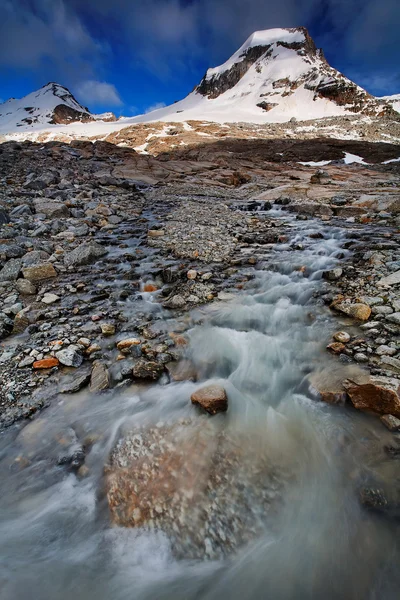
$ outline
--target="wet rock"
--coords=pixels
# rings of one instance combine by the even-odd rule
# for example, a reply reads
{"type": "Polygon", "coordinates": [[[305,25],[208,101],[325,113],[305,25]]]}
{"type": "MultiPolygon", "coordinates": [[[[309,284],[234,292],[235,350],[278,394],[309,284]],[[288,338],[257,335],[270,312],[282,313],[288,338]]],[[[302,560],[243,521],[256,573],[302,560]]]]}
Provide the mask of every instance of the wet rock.
{"type": "Polygon", "coordinates": [[[218,413],[227,411],[228,407],[228,400],[226,392],[222,386],[216,385],[210,385],[199,389],[191,395],[191,402],[196,405],[202,408],[210,414],[214,415],[218,413]]]}
{"type": "Polygon", "coordinates": [[[187,272],[187,277],[189,280],[193,280],[196,279],[197,275],[197,271],[193,269],[192,269],[187,272]]]}
{"type": "Polygon", "coordinates": [[[152,380],[158,380],[161,376],[164,370],[164,366],[158,362],[143,359],[139,359],[134,365],[132,369],[132,374],[134,378],[152,380]]]}
{"type": "Polygon", "coordinates": [[[344,382],[344,386],[355,408],[362,410],[369,410],[379,414],[387,415],[390,414],[400,419],[400,399],[399,394],[400,382],[394,379],[386,378],[371,377],[369,381],[365,383],[359,384],[349,380],[344,382]]]}
{"type": "Polygon", "coordinates": [[[365,507],[369,509],[380,511],[386,511],[389,503],[386,495],[383,489],[378,488],[374,487],[363,487],[359,493],[359,497],[361,504],[365,507]]]}
{"type": "Polygon", "coordinates": [[[57,358],[53,357],[49,357],[34,362],[33,364],[33,368],[36,369],[47,369],[55,367],[59,365],[59,362],[57,358]]]}
{"type": "Polygon", "coordinates": [[[359,303],[352,303],[340,302],[338,303],[334,303],[332,306],[334,309],[347,315],[354,318],[364,321],[368,319],[371,314],[371,308],[367,304],[359,303]]]}
{"type": "Polygon", "coordinates": [[[347,332],[341,331],[337,331],[333,336],[333,337],[335,340],[344,344],[348,343],[350,341],[351,337],[347,332]]]}
{"type": "Polygon", "coordinates": [[[141,344],[141,340],[137,338],[127,338],[123,340],[122,340],[117,343],[117,347],[120,352],[129,352],[132,346],[138,346],[141,344]]]}
{"type": "Polygon", "coordinates": [[[0,282],[5,281],[13,281],[17,280],[19,274],[21,269],[21,264],[22,264],[20,259],[9,259],[6,263],[0,272],[0,282]]]}
{"type": "Polygon", "coordinates": [[[60,386],[60,393],[75,393],[79,391],[88,384],[91,378],[90,372],[86,372],[86,373],[74,375],[73,379],[70,379],[61,383],[60,386]]]}
{"type": "Polygon", "coordinates": [[[383,344],[379,346],[378,346],[375,351],[379,356],[392,356],[396,354],[397,352],[396,348],[394,348],[383,344]]]}
{"type": "Polygon", "coordinates": [[[61,350],[55,353],[56,356],[60,363],[63,365],[76,368],[82,365],[83,359],[82,355],[80,354],[80,350],[79,346],[74,346],[72,345],[67,348],[61,350]]]}
{"type": "Polygon", "coordinates": [[[87,243],[84,243],[79,246],[69,253],[65,254],[64,259],[64,264],[68,266],[78,266],[87,265],[97,261],[98,259],[107,254],[107,251],[99,244],[95,242],[91,242],[87,243]]]}
{"type": "Polygon", "coordinates": [[[116,330],[114,325],[109,323],[103,323],[99,326],[101,327],[101,331],[104,336],[110,336],[114,335],[116,330]]]}
{"type": "Polygon", "coordinates": [[[94,361],[90,378],[90,392],[96,392],[101,391],[110,388],[110,377],[108,369],[106,365],[98,360],[94,361]]]}
{"type": "Polygon", "coordinates": [[[214,558],[226,556],[258,536],[260,531],[260,515],[266,516],[274,499],[278,501],[279,496],[277,483],[272,475],[271,468],[257,450],[258,438],[231,439],[217,430],[218,421],[197,417],[194,423],[187,420],[177,423],[160,423],[147,429],[134,429],[118,442],[111,453],[110,464],[106,466],[105,481],[112,524],[125,527],[137,527],[164,532],[171,541],[174,556],[184,558],[214,558]],[[246,447],[246,454],[239,449],[246,447]]]}
{"type": "Polygon", "coordinates": [[[54,267],[51,263],[42,263],[39,264],[23,268],[22,271],[24,278],[32,282],[40,281],[55,277],[58,275],[54,267]]]}
{"type": "Polygon", "coordinates": [[[345,350],[345,346],[343,343],[339,342],[332,342],[334,343],[330,343],[327,347],[327,349],[336,354],[338,354],[344,351],[345,350]]]}
{"type": "Polygon", "coordinates": [[[334,281],[340,279],[340,276],[341,278],[343,272],[342,268],[338,267],[328,271],[323,272],[323,278],[329,281],[334,281]]]}
{"type": "Polygon", "coordinates": [[[381,361],[382,364],[387,368],[395,373],[396,373],[400,374],[400,361],[399,359],[388,356],[382,356],[381,361]]]}
{"type": "Polygon", "coordinates": [[[388,430],[392,432],[396,432],[400,431],[400,419],[395,417],[395,416],[388,414],[390,415],[383,415],[381,418],[382,423],[386,426],[388,430]]]}

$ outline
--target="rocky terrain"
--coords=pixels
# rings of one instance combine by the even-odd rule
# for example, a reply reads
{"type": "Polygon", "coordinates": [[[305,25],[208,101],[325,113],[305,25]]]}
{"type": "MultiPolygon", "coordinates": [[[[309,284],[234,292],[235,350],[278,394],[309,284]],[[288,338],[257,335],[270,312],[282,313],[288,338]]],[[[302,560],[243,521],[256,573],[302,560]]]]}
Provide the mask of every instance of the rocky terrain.
{"type": "MultiPolygon", "coordinates": [[[[282,458],[265,458],[254,435],[241,430],[245,444],[222,424],[231,413],[234,392],[217,381],[213,387],[204,389],[204,382],[230,367],[215,354],[201,353],[189,331],[238,297],[257,289],[259,274],[275,267],[276,251],[294,258],[299,280],[323,279],[309,300],[310,310],[329,322],[329,335],[320,342],[324,357],[303,382],[315,402],[325,402],[340,411],[365,410],[382,430],[386,455],[391,460],[400,454],[400,359],[399,336],[400,330],[399,147],[393,144],[317,139],[223,139],[220,126],[214,126],[212,139],[188,148],[170,145],[165,153],[141,154],[131,148],[138,140],[132,127],[121,144],[102,141],[51,142],[46,144],[8,142],[0,145],[0,417],[1,427],[20,427],[71,396],[121,398],[131,390],[147,392],[155,381],[172,391],[178,382],[188,383],[179,397],[188,412],[181,422],[171,412],[157,423],[139,422],[119,434],[106,460],[105,485],[112,521],[119,525],[156,527],[169,534],[178,557],[221,557],[254,539],[264,527],[261,514],[273,520],[285,487],[296,473],[282,458]],[[303,257],[314,244],[329,242],[333,229],[342,236],[333,269],[312,271],[303,257]],[[253,499],[241,515],[245,489],[255,490],[253,499]],[[361,159],[348,165],[343,158],[349,155],[361,159]],[[178,474],[186,472],[184,486],[178,474]],[[241,457],[241,447],[250,450],[241,457]],[[324,160],[323,169],[314,164],[324,160]],[[194,444],[200,452],[191,453],[194,444]]],[[[68,435],[59,464],[82,477],[87,476],[86,458],[95,437],[68,435]]],[[[386,490],[376,483],[363,486],[360,497],[365,506],[391,514],[399,508],[396,485],[386,490]]],[[[147,125],[147,135],[161,126],[147,125]]],[[[204,132],[209,125],[191,124],[204,132]]]]}

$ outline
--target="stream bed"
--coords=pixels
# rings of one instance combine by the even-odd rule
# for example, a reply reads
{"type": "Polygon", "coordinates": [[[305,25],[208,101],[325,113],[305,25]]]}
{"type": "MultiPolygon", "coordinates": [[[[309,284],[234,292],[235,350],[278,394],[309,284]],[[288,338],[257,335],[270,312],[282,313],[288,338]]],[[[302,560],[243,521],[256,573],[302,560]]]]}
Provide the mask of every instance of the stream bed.
{"type": "MultiPolygon", "coordinates": [[[[376,419],[352,409],[320,403],[312,384],[314,374],[333,379],[345,368],[325,352],[326,343],[337,325],[318,295],[323,272],[333,268],[350,253],[343,246],[351,231],[315,220],[302,221],[285,215],[289,228],[288,242],[255,250],[264,254],[244,290],[227,290],[222,300],[193,311],[186,334],[189,340],[186,356],[197,373],[197,381],[171,381],[166,378],[151,386],[135,385],[95,395],[83,391],[59,398],[27,425],[8,428],[0,439],[0,600],[127,600],[243,600],[398,599],[399,582],[399,523],[366,511],[359,503],[358,488],[377,479],[392,481],[396,476],[396,463],[382,452],[386,433],[376,419]],[[155,469],[156,475],[145,489],[158,508],[137,526],[131,526],[129,486],[119,491],[119,513],[111,510],[109,474],[121,465],[132,481],[143,481],[143,472],[155,469]],[[224,386],[228,396],[228,412],[211,417],[200,413],[190,402],[191,393],[207,382],[224,386]],[[61,448],[70,448],[86,439],[85,471],[64,468],[61,448]],[[166,453],[179,467],[173,495],[161,489],[160,456],[166,453]]],[[[158,325],[174,331],[174,317],[150,295],[145,300],[157,316],[158,325]]],[[[279,220],[281,212],[274,208],[268,215],[279,220]]],[[[167,462],[168,478],[173,470],[167,462]]]]}

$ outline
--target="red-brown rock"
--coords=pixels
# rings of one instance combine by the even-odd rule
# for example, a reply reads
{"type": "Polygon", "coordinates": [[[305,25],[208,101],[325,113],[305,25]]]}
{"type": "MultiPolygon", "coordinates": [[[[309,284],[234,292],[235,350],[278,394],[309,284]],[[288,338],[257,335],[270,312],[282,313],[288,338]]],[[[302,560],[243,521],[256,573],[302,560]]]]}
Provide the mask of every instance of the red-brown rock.
{"type": "Polygon", "coordinates": [[[228,411],[228,399],[224,388],[218,385],[210,385],[199,389],[191,395],[191,399],[192,403],[199,406],[205,410],[210,414],[214,415],[220,412],[228,411]]]}

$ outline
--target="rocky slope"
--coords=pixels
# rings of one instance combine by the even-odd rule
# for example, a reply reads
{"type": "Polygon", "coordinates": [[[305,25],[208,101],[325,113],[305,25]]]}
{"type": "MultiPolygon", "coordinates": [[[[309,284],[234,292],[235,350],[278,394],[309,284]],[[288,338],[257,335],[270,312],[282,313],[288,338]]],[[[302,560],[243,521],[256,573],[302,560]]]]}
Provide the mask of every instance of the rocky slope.
{"type": "Polygon", "coordinates": [[[115,119],[111,112],[104,115],[94,115],[85,107],[78,102],[67,88],[54,82],[50,82],[41,88],[19,99],[12,98],[0,105],[0,133],[7,133],[20,130],[29,131],[46,128],[50,125],[66,125],[76,122],[92,122],[103,116],[105,120],[115,119]]]}

